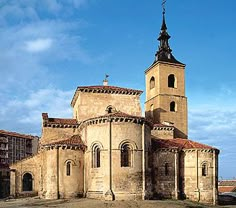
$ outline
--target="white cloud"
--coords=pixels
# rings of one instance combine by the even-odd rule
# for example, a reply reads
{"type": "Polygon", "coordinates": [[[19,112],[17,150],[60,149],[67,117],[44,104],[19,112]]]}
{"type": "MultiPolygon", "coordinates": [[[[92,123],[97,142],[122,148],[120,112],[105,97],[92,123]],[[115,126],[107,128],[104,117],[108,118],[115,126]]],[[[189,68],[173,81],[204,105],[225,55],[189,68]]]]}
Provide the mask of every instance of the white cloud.
{"type": "MultiPolygon", "coordinates": [[[[26,92],[28,89],[41,88],[47,84],[53,83],[56,78],[57,80],[57,75],[49,65],[69,60],[76,61],[80,63],[89,64],[93,62],[92,58],[82,46],[82,38],[77,34],[81,27],[81,21],[73,22],[51,19],[53,20],[42,20],[17,26],[13,26],[0,28],[0,64],[1,74],[0,91],[7,91],[8,95],[10,90],[14,88],[14,91],[26,92]]],[[[57,70],[60,70],[61,65],[57,65],[57,70]]]]}
{"type": "Polygon", "coordinates": [[[0,22],[5,23],[14,21],[17,23],[27,20],[26,21],[39,19],[41,15],[39,14],[42,10],[45,14],[55,17],[72,14],[78,9],[87,4],[90,0],[39,0],[5,0],[1,0],[0,5],[0,22]]]}
{"type": "Polygon", "coordinates": [[[213,103],[215,104],[210,104],[202,106],[195,107],[193,108],[189,107],[189,135],[190,139],[213,146],[220,150],[220,163],[219,168],[220,172],[220,176],[224,176],[226,178],[230,178],[235,177],[235,169],[231,166],[236,163],[236,151],[235,153],[236,145],[235,139],[236,137],[236,133],[235,129],[236,123],[236,107],[229,107],[225,106],[223,107],[217,103],[213,103]],[[229,164],[228,162],[229,161],[233,164],[229,164]],[[227,170],[227,172],[224,171],[227,170]]]}
{"type": "Polygon", "coordinates": [[[50,49],[52,45],[53,40],[49,38],[43,39],[44,38],[39,38],[34,40],[28,41],[25,43],[25,49],[30,52],[40,52],[50,49]]]}
{"type": "Polygon", "coordinates": [[[52,88],[46,89],[40,89],[36,91],[33,91],[23,99],[20,97],[7,101],[9,102],[0,101],[1,106],[0,115],[0,125],[2,129],[17,131],[25,133],[31,133],[35,134],[40,135],[41,129],[41,118],[42,112],[48,112],[50,117],[72,118],[72,110],[70,106],[70,102],[72,98],[74,91],[64,91],[52,88]],[[9,128],[9,122],[11,122],[10,129],[9,128]]]}

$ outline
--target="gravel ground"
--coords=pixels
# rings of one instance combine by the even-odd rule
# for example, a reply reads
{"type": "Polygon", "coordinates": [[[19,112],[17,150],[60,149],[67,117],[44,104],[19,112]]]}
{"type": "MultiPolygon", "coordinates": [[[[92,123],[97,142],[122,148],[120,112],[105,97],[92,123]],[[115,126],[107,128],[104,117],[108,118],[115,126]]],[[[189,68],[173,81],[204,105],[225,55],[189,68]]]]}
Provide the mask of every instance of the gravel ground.
{"type": "Polygon", "coordinates": [[[236,208],[236,205],[222,206],[209,206],[188,201],[163,200],[157,200],[135,201],[105,201],[89,199],[78,199],[62,200],[64,199],[58,200],[47,200],[35,198],[24,198],[20,199],[0,200],[0,207],[9,208],[32,208],[30,207],[37,208],[47,207],[68,208],[206,208],[210,207],[225,208],[236,208]]]}

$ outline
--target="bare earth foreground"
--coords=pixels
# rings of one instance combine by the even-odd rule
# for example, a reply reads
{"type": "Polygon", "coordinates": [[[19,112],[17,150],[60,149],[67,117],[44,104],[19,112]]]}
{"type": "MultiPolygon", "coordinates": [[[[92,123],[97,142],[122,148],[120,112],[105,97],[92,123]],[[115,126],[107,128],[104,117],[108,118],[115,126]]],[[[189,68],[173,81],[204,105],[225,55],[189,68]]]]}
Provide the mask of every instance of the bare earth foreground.
{"type": "Polygon", "coordinates": [[[220,206],[209,206],[191,202],[189,201],[183,201],[165,200],[159,201],[161,200],[137,201],[104,201],[89,199],[81,199],[59,200],[46,200],[35,198],[23,198],[21,199],[16,199],[4,200],[0,201],[0,207],[9,208],[15,208],[19,207],[24,208],[34,207],[32,208],[43,207],[52,207],[75,208],[79,207],[80,208],[116,208],[200,208],[217,207],[226,208],[224,207],[232,208],[236,208],[236,205],[220,206]]]}

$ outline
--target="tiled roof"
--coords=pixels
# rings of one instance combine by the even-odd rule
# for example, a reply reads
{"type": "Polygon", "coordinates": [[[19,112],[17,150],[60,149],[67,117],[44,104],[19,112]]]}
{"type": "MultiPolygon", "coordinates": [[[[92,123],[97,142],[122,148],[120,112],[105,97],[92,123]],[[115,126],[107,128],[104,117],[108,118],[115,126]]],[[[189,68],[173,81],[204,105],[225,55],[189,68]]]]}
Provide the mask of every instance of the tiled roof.
{"type": "Polygon", "coordinates": [[[31,135],[21,134],[16,132],[12,132],[3,130],[0,130],[0,135],[9,136],[10,136],[18,138],[32,139],[37,138],[39,137],[31,135]]]}
{"type": "Polygon", "coordinates": [[[236,192],[236,186],[220,186],[219,185],[218,190],[220,193],[229,192],[236,192]]]}
{"type": "Polygon", "coordinates": [[[172,125],[168,125],[159,123],[155,123],[154,125],[153,123],[153,127],[175,127],[172,125]]]}
{"type": "Polygon", "coordinates": [[[53,124],[68,125],[77,125],[78,123],[76,119],[72,119],[56,118],[49,118],[47,113],[42,113],[42,116],[44,124],[53,124]]]}
{"type": "Polygon", "coordinates": [[[106,115],[100,116],[98,118],[102,117],[100,118],[105,117],[120,117],[129,118],[144,119],[144,117],[139,116],[135,116],[119,111],[111,113],[104,114],[106,115]]]}
{"type": "Polygon", "coordinates": [[[78,94],[77,92],[82,91],[80,92],[97,93],[102,93],[119,94],[125,94],[134,95],[138,95],[142,94],[143,91],[139,90],[132,89],[119,87],[115,86],[109,86],[100,85],[96,86],[81,86],[77,87],[77,89],[75,93],[71,102],[71,104],[73,107],[77,98],[78,94]]]}
{"type": "Polygon", "coordinates": [[[56,118],[48,118],[48,123],[64,124],[67,124],[74,125],[78,124],[76,119],[70,119],[56,118]]]}
{"type": "Polygon", "coordinates": [[[216,148],[203,144],[196,142],[192,141],[188,139],[177,138],[173,139],[157,139],[155,138],[151,141],[153,141],[153,144],[154,148],[158,149],[161,148],[168,148],[185,149],[216,149],[216,148]]]}
{"type": "Polygon", "coordinates": [[[118,93],[121,92],[134,92],[140,94],[144,91],[134,89],[126,88],[119,87],[115,86],[109,86],[99,85],[97,86],[80,86],[76,89],[79,90],[86,90],[84,89],[93,90],[97,90],[99,92],[103,92],[100,90],[109,91],[113,91],[118,93]]]}
{"type": "Polygon", "coordinates": [[[49,143],[42,146],[55,145],[69,145],[76,146],[80,146],[84,148],[85,146],[80,136],[78,135],[74,135],[68,139],[63,140],[55,142],[49,143]]]}
{"type": "Polygon", "coordinates": [[[101,122],[99,121],[105,122],[109,121],[111,118],[111,121],[120,122],[129,122],[137,124],[142,124],[144,123],[152,127],[152,123],[145,119],[144,117],[131,115],[124,113],[120,111],[116,111],[118,112],[108,113],[106,114],[101,116],[90,118],[86,120],[85,120],[80,124],[96,124],[101,122]]]}
{"type": "Polygon", "coordinates": [[[91,118],[88,119],[83,122],[86,122],[90,120],[92,120],[104,118],[111,118],[115,117],[120,118],[129,118],[134,119],[145,120],[145,118],[144,117],[131,115],[120,111],[116,111],[118,112],[108,113],[104,115],[99,116],[91,118]]]}
{"type": "Polygon", "coordinates": [[[218,182],[218,185],[221,186],[235,186],[236,188],[236,180],[222,180],[218,182]]]}

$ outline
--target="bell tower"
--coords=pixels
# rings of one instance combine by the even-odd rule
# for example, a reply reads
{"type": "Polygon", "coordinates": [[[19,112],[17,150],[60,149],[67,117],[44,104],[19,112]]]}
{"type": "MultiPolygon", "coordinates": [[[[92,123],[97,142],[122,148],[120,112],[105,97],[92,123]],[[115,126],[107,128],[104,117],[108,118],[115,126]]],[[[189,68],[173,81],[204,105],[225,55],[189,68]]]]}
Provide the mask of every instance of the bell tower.
{"type": "Polygon", "coordinates": [[[165,9],[163,5],[163,19],[161,29],[158,39],[159,43],[160,41],[159,47],[155,55],[155,59],[152,65],[145,71],[146,87],[146,91],[145,114],[146,118],[151,119],[155,123],[169,123],[175,127],[174,138],[187,138],[188,133],[187,112],[187,98],[185,95],[185,64],[182,63],[176,60],[172,53],[169,43],[170,36],[167,31],[167,28],[165,18],[165,9]]]}

